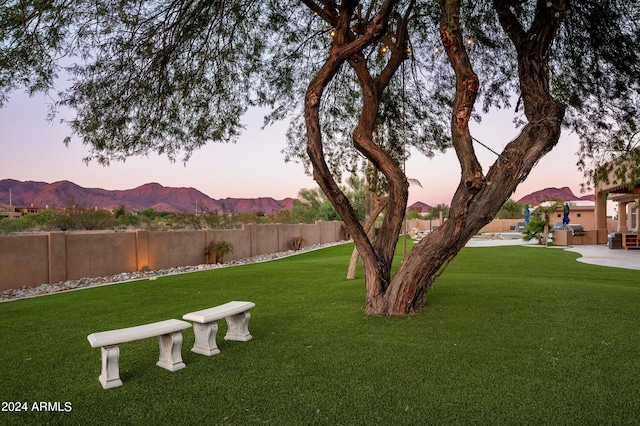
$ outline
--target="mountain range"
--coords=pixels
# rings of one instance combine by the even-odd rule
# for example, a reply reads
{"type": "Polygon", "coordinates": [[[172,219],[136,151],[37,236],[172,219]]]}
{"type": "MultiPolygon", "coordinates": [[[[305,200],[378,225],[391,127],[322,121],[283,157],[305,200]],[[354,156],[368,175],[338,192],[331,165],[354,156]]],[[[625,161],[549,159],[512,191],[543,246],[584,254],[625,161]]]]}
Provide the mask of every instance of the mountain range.
{"type": "Polygon", "coordinates": [[[108,190],[97,188],[85,188],[68,181],[62,181],[51,183],[29,181],[23,182],[11,179],[0,180],[0,204],[11,203],[16,206],[29,206],[59,208],[75,205],[87,208],[96,208],[111,210],[123,205],[129,211],[139,211],[149,208],[159,211],[176,212],[214,211],[249,212],[263,212],[267,214],[284,209],[291,209],[293,205],[293,198],[286,198],[280,201],[270,197],[250,198],[228,198],[216,200],[193,188],[181,188],[165,187],[157,183],[150,183],[128,190],[108,190]]]}
{"type": "MultiPolygon", "coordinates": [[[[587,195],[580,197],[576,196],[569,187],[564,187],[560,188],[550,187],[529,194],[517,200],[518,203],[523,204],[536,205],[544,201],[558,199],[564,202],[581,201],[594,201],[595,197],[594,194],[587,195]]],[[[417,202],[408,207],[408,210],[412,210],[422,212],[426,212],[433,207],[422,202],[417,202]]]]}
{"type": "MultiPolygon", "coordinates": [[[[97,208],[111,210],[123,205],[129,211],[139,211],[149,208],[159,211],[176,212],[212,211],[251,212],[263,212],[268,214],[285,209],[292,209],[294,198],[279,200],[270,197],[250,198],[226,198],[217,200],[210,197],[194,188],[183,188],[165,187],[157,183],[150,183],[128,190],[108,190],[97,188],[85,188],[67,180],[51,183],[2,179],[0,183],[0,204],[7,204],[11,201],[11,205],[24,207],[29,206],[58,208],[76,205],[88,208],[97,208]]],[[[563,201],[594,200],[594,194],[577,198],[568,186],[560,188],[546,188],[522,197],[518,203],[534,205],[546,200],[559,199],[563,201]]],[[[422,202],[416,202],[408,208],[427,212],[432,206],[422,202]]]]}

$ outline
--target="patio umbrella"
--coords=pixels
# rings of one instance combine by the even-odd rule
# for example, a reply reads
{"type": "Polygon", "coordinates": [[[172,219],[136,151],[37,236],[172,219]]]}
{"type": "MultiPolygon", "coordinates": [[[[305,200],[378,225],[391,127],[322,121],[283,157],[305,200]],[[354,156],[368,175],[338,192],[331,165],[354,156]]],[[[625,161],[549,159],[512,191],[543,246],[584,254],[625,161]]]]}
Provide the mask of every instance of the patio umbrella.
{"type": "Polygon", "coordinates": [[[563,221],[563,225],[567,225],[570,221],[569,215],[570,211],[569,205],[567,202],[564,207],[564,213],[562,223],[563,221]]]}

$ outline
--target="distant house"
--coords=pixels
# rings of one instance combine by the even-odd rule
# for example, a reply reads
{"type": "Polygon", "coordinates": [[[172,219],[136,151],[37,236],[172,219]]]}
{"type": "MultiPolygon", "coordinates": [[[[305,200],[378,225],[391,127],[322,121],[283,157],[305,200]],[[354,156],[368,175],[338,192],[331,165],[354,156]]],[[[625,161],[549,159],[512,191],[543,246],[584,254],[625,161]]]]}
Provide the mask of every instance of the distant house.
{"type": "Polygon", "coordinates": [[[44,209],[41,207],[37,207],[32,204],[28,207],[17,207],[17,208],[21,213],[26,214],[35,214],[40,213],[40,211],[44,209]]]}
{"type": "MultiPolygon", "coordinates": [[[[593,229],[592,227],[595,222],[595,202],[586,200],[577,200],[575,201],[563,202],[561,206],[557,207],[550,217],[550,224],[555,225],[559,223],[562,223],[564,214],[564,205],[569,203],[569,216],[570,224],[578,224],[582,225],[584,229],[593,229]]],[[[543,206],[550,202],[544,202],[539,204],[543,206]]]]}
{"type": "MultiPolygon", "coordinates": [[[[617,229],[614,230],[619,233],[638,233],[638,222],[637,218],[638,204],[638,200],[640,197],[640,181],[633,184],[626,182],[621,182],[615,176],[613,171],[609,175],[608,182],[598,182],[596,189],[595,218],[595,226],[598,231],[598,243],[602,244],[607,242],[608,229],[607,228],[606,201],[611,200],[617,203],[617,229]]],[[[614,161],[607,166],[613,165],[613,170],[621,167],[620,162],[614,161]]]]}
{"type": "Polygon", "coordinates": [[[14,218],[22,216],[22,212],[18,211],[16,206],[1,204],[0,205],[0,217],[3,217],[14,218]]]}
{"type": "Polygon", "coordinates": [[[35,207],[33,204],[27,207],[20,206],[6,205],[2,204],[0,207],[0,217],[16,218],[21,216],[25,214],[32,214],[39,213],[43,208],[39,207],[35,207]]]}

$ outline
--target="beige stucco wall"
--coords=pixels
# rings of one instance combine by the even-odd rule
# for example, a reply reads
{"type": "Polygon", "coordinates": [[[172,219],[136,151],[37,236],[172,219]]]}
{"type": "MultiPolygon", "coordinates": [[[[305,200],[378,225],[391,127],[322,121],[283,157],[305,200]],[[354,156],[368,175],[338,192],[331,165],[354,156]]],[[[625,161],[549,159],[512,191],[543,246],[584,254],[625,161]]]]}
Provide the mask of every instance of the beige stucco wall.
{"type": "MultiPolygon", "coordinates": [[[[486,233],[499,232],[514,232],[517,228],[518,223],[523,222],[525,219],[495,219],[483,227],[480,232],[486,233]]],[[[439,219],[428,220],[420,219],[411,219],[407,221],[407,228],[409,232],[413,229],[424,230],[429,230],[431,225],[432,229],[441,225],[439,219]]]]}
{"type": "MultiPolygon", "coordinates": [[[[570,224],[581,224],[584,230],[591,230],[595,229],[595,216],[594,207],[587,207],[589,208],[570,206],[570,212],[569,214],[570,224]]],[[[562,209],[558,209],[551,215],[550,222],[551,226],[555,225],[558,222],[562,222],[564,213],[562,209]]]]}
{"type": "Polygon", "coordinates": [[[431,225],[431,228],[435,228],[440,226],[440,219],[411,219],[407,221],[406,226],[408,232],[414,229],[421,230],[429,230],[431,225]]]}
{"type": "MultiPolygon", "coordinates": [[[[246,224],[242,229],[207,230],[207,237],[205,247],[212,243],[224,240],[230,242],[234,248],[233,252],[225,256],[224,260],[228,261],[251,257],[255,251],[252,243],[251,226],[246,224]]],[[[204,258],[204,250],[203,252],[203,260],[204,258]]]]}
{"type": "Polygon", "coordinates": [[[320,239],[320,227],[316,226],[316,224],[301,224],[301,235],[309,245],[319,244],[321,240],[320,239]]]}
{"type": "Polygon", "coordinates": [[[585,245],[593,245],[598,244],[598,232],[595,230],[591,230],[585,231],[584,235],[580,236],[576,236],[572,235],[571,231],[559,230],[555,230],[553,233],[553,244],[560,246],[585,245]]]}
{"type": "Polygon", "coordinates": [[[55,232],[47,234],[23,236],[0,236],[0,290],[78,279],[113,275],[125,272],[161,269],[205,263],[205,249],[209,243],[222,240],[230,241],[235,251],[224,257],[226,261],[289,250],[290,238],[302,236],[309,245],[334,242],[345,239],[343,222],[324,222],[320,221],[315,224],[282,225],[278,224],[246,224],[243,229],[151,232],[146,231],[73,233],[55,232]]]}
{"type": "Polygon", "coordinates": [[[271,253],[280,251],[279,246],[278,229],[279,225],[273,224],[269,224],[265,225],[251,225],[251,236],[253,244],[253,250],[255,254],[271,253]]]}
{"type": "MultiPolygon", "coordinates": [[[[66,244],[66,234],[63,232],[53,232],[48,234],[47,254],[48,256],[48,268],[49,272],[48,279],[48,283],[53,283],[67,280],[66,244]]],[[[33,253],[34,260],[40,259],[39,255],[33,253]]],[[[29,255],[33,254],[29,252],[22,254],[29,255]]],[[[2,280],[1,275],[0,280],[2,280]]]]}
{"type": "Polygon", "coordinates": [[[49,282],[48,234],[42,235],[16,236],[0,236],[0,290],[19,287],[23,285],[35,285],[49,282]]]}
{"type": "Polygon", "coordinates": [[[488,224],[483,227],[480,232],[482,233],[509,232],[518,232],[518,223],[524,222],[524,219],[494,219],[488,224]]]}
{"type": "Polygon", "coordinates": [[[320,243],[325,244],[344,239],[344,226],[343,222],[339,221],[320,221],[315,224],[319,226],[321,234],[320,235],[320,243]]]}
{"type": "MultiPolygon", "coordinates": [[[[289,245],[290,241],[294,238],[302,237],[303,233],[302,224],[284,224],[279,226],[278,232],[279,244],[279,251],[284,251],[289,250],[290,246],[289,245]]],[[[308,241],[307,243],[302,245],[308,245],[308,241]]]]}
{"type": "Polygon", "coordinates": [[[67,234],[65,243],[67,280],[74,280],[86,277],[106,276],[120,273],[126,271],[135,271],[137,267],[137,257],[135,233],[90,233],[88,234],[67,234]]]}
{"type": "Polygon", "coordinates": [[[148,232],[148,256],[150,269],[164,269],[177,266],[201,264],[205,262],[206,231],[169,231],[165,232],[148,232]]]}

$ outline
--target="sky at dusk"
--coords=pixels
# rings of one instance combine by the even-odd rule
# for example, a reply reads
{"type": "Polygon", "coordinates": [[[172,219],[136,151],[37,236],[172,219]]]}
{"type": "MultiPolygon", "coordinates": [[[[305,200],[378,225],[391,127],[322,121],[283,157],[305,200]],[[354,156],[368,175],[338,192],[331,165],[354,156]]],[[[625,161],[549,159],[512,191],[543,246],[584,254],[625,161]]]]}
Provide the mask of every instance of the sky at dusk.
{"type": "MultiPolygon", "coordinates": [[[[105,167],[93,162],[86,165],[82,160],[89,151],[76,136],[67,148],[62,141],[70,133],[66,124],[60,124],[58,119],[52,123],[46,120],[48,99],[41,96],[31,98],[20,93],[14,93],[6,106],[0,110],[0,179],[32,180],[51,183],[62,180],[71,181],[83,187],[113,190],[131,189],[146,183],[155,182],[168,187],[193,187],[215,199],[230,197],[243,198],[271,197],[278,199],[297,196],[299,189],[317,187],[312,178],[305,174],[302,164],[284,162],[285,134],[287,123],[281,123],[262,130],[262,111],[249,111],[245,120],[246,130],[236,144],[212,143],[195,152],[187,165],[179,161],[172,164],[167,158],[154,154],[140,158],[136,157],[105,167]]],[[[432,205],[440,203],[449,204],[459,180],[460,168],[453,150],[430,159],[414,151],[406,165],[406,175],[421,182],[422,188],[412,185],[410,191],[409,204],[419,201],[432,205]]],[[[512,198],[516,200],[532,192],[549,187],[568,187],[579,197],[583,177],[576,167],[578,143],[576,136],[565,133],[556,148],[539,162],[526,181],[519,186],[512,198]]],[[[472,136],[498,152],[518,134],[507,111],[484,116],[482,123],[471,125],[472,136]]],[[[479,145],[474,145],[485,172],[495,159],[496,155],[479,145]]]]}

